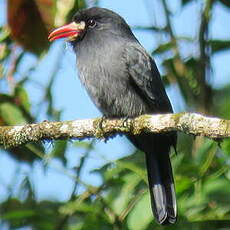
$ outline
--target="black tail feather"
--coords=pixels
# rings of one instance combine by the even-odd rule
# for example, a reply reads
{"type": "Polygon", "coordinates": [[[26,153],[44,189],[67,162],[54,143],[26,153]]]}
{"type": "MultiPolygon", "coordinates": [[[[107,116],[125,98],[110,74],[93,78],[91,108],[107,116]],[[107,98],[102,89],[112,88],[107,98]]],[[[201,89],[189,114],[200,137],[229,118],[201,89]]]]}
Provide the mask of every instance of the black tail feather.
{"type": "Polygon", "coordinates": [[[151,198],[151,204],[154,216],[159,224],[172,224],[176,222],[177,211],[176,210],[176,199],[173,179],[171,165],[168,153],[152,154],[146,153],[146,160],[148,176],[150,194],[151,198]]]}
{"type": "Polygon", "coordinates": [[[174,144],[174,139],[176,142],[176,136],[158,135],[144,134],[136,136],[129,136],[129,139],[141,150],[146,153],[146,161],[148,177],[150,194],[151,198],[151,204],[153,213],[156,219],[159,224],[172,224],[176,222],[177,216],[176,197],[175,193],[174,182],[171,164],[169,154],[170,146],[174,144]]]}

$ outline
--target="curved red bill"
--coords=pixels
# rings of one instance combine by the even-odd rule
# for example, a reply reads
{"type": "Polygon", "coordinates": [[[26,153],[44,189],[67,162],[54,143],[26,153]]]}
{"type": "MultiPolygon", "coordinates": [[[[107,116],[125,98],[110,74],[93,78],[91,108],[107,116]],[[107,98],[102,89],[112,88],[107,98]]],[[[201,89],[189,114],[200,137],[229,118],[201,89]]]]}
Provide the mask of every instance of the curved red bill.
{"type": "Polygon", "coordinates": [[[64,38],[69,38],[70,40],[75,39],[82,30],[84,30],[85,26],[84,23],[79,23],[72,22],[72,23],[65,25],[54,30],[50,33],[48,37],[49,41],[53,41],[57,39],[64,38]]]}

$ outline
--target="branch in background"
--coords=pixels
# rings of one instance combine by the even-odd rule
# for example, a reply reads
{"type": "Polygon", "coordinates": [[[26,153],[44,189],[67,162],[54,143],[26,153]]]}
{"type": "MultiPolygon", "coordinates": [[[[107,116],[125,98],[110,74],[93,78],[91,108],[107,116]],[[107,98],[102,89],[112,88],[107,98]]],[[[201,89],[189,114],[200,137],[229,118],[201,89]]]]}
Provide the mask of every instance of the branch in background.
{"type": "Polygon", "coordinates": [[[207,82],[208,78],[208,74],[209,76],[211,71],[210,66],[210,47],[208,50],[208,43],[209,29],[211,16],[212,8],[214,1],[212,0],[208,0],[206,1],[205,2],[204,8],[202,11],[201,16],[201,20],[199,30],[199,35],[198,37],[200,54],[199,63],[199,71],[198,71],[196,76],[200,87],[201,88],[200,93],[200,100],[199,112],[203,112],[207,113],[210,112],[210,108],[212,108],[213,101],[213,93],[211,88],[207,82]]]}
{"type": "Polygon", "coordinates": [[[98,138],[106,138],[118,134],[131,133],[135,135],[142,132],[163,133],[173,131],[180,131],[188,134],[205,136],[211,138],[225,138],[230,137],[230,120],[219,119],[219,118],[206,117],[202,115],[194,113],[179,113],[177,114],[145,115],[132,119],[107,119],[101,118],[69,121],[57,122],[50,122],[46,121],[36,124],[29,124],[18,126],[0,126],[0,144],[7,148],[10,147],[14,147],[32,142],[36,142],[44,140],[73,139],[79,139],[95,137],[98,138]]]}
{"type": "Polygon", "coordinates": [[[148,30],[156,32],[160,32],[165,33],[166,31],[166,27],[162,27],[150,26],[132,26],[132,29],[135,30],[142,30],[146,31],[144,30],[148,31],[148,30]]]}

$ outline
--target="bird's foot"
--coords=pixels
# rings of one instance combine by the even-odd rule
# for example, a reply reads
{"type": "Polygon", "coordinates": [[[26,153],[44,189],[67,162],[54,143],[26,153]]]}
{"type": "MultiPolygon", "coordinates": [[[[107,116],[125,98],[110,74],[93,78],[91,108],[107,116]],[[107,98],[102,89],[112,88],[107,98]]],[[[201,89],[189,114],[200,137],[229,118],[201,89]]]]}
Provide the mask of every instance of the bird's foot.
{"type": "Polygon", "coordinates": [[[109,117],[106,117],[104,114],[102,117],[97,120],[96,129],[96,135],[94,135],[98,138],[102,139],[106,142],[108,138],[106,137],[104,127],[105,129],[105,125],[104,124],[106,123],[106,119],[109,117]]]}
{"type": "MultiPolygon", "coordinates": [[[[105,133],[106,133],[107,118],[108,119],[114,119],[112,118],[110,118],[104,115],[99,119],[97,121],[97,126],[96,137],[102,139],[103,139],[106,143],[109,138],[112,138],[116,135],[108,137],[107,137],[105,133]]],[[[119,124],[121,132],[129,132],[126,130],[129,130],[131,126],[131,120],[129,118],[131,117],[125,117],[121,118],[117,117],[119,118],[113,118],[116,120],[116,119],[120,119],[121,123],[119,121],[119,124]]],[[[120,135],[122,135],[121,133],[120,135]]]]}
{"type": "Polygon", "coordinates": [[[104,131],[103,128],[103,124],[107,118],[105,115],[103,115],[100,120],[98,125],[99,129],[103,132],[104,131]]]}
{"type": "Polygon", "coordinates": [[[129,126],[129,117],[123,117],[125,118],[121,118],[123,119],[122,126],[125,127],[129,126]]]}

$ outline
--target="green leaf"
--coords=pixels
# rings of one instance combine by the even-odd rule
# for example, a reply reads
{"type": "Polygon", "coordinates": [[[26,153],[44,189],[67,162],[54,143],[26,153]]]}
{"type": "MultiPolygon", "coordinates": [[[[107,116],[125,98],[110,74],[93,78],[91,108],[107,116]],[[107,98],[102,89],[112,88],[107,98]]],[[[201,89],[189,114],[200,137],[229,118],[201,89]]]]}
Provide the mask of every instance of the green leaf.
{"type": "Polygon", "coordinates": [[[27,121],[24,116],[22,111],[15,105],[11,103],[7,102],[3,102],[5,103],[0,104],[0,116],[3,121],[8,125],[15,125],[26,124],[27,122],[27,121]]]}
{"type": "Polygon", "coordinates": [[[216,153],[217,147],[217,143],[212,140],[206,138],[204,144],[200,147],[195,155],[195,160],[199,165],[199,171],[201,176],[203,176],[209,168],[211,165],[214,159],[216,153]]]}
{"type": "Polygon", "coordinates": [[[151,202],[150,200],[149,193],[144,193],[139,200],[132,210],[128,216],[127,222],[129,229],[136,230],[142,230],[147,229],[148,225],[153,221],[153,218],[152,213],[150,207],[151,202]]]}
{"type": "Polygon", "coordinates": [[[143,169],[134,164],[135,163],[130,162],[118,161],[117,164],[118,166],[123,168],[128,169],[133,172],[135,173],[141,178],[145,181],[147,181],[146,172],[147,171],[143,169]]]}
{"type": "Polygon", "coordinates": [[[7,28],[8,27],[0,27],[0,41],[1,43],[5,41],[9,36],[10,32],[7,28]]]}
{"type": "Polygon", "coordinates": [[[221,178],[217,178],[214,180],[207,180],[204,185],[204,189],[205,195],[207,198],[208,196],[212,199],[209,200],[213,200],[225,203],[226,204],[230,205],[230,195],[229,197],[230,192],[230,188],[228,179],[224,177],[219,177],[221,178]]]}
{"type": "Polygon", "coordinates": [[[229,119],[230,115],[230,84],[228,84],[223,87],[215,91],[214,98],[215,98],[213,111],[215,111],[216,115],[226,119],[229,119]]]}
{"type": "Polygon", "coordinates": [[[73,16],[79,9],[86,8],[86,4],[84,0],[72,1],[58,0],[56,4],[56,9],[57,7],[55,18],[55,26],[61,26],[71,19],[73,16]]]}
{"type": "Polygon", "coordinates": [[[226,156],[225,160],[226,162],[229,158],[230,160],[230,139],[224,139],[222,143],[221,144],[221,148],[225,154],[226,155],[225,158],[226,156]]]}
{"type": "Polygon", "coordinates": [[[4,220],[17,219],[27,218],[35,215],[35,211],[33,210],[17,210],[13,211],[10,211],[0,217],[4,220]]]}
{"type": "Polygon", "coordinates": [[[207,43],[209,43],[212,49],[212,52],[215,53],[228,50],[229,48],[230,50],[230,40],[211,40],[207,43]]]}
{"type": "Polygon", "coordinates": [[[76,212],[81,212],[85,213],[94,212],[95,210],[92,204],[88,204],[85,202],[80,202],[77,200],[75,201],[71,201],[65,204],[60,208],[60,212],[65,215],[71,215],[76,212]]]}
{"type": "MultiPolygon", "coordinates": [[[[7,43],[2,43],[0,47],[0,61],[4,61],[4,59],[6,59],[10,53],[8,48],[6,44],[7,43]]],[[[0,74],[0,78],[4,77],[3,76],[3,72],[0,74]]],[[[3,66],[2,67],[3,69],[3,66]]]]}
{"type": "Polygon", "coordinates": [[[160,54],[165,52],[171,50],[174,46],[173,42],[169,42],[169,43],[162,44],[157,47],[152,53],[153,54],[160,54]]]}
{"type": "Polygon", "coordinates": [[[184,176],[174,175],[176,184],[176,192],[177,194],[182,193],[190,190],[188,189],[192,187],[193,187],[193,183],[191,179],[191,178],[184,176]]]}
{"type": "Polygon", "coordinates": [[[117,193],[114,198],[116,198],[115,199],[112,206],[113,206],[113,209],[117,215],[120,215],[128,205],[131,199],[132,200],[135,195],[135,194],[132,193],[135,192],[135,187],[140,183],[141,179],[138,175],[133,173],[129,173],[123,177],[124,183],[118,195],[117,193]]]}

